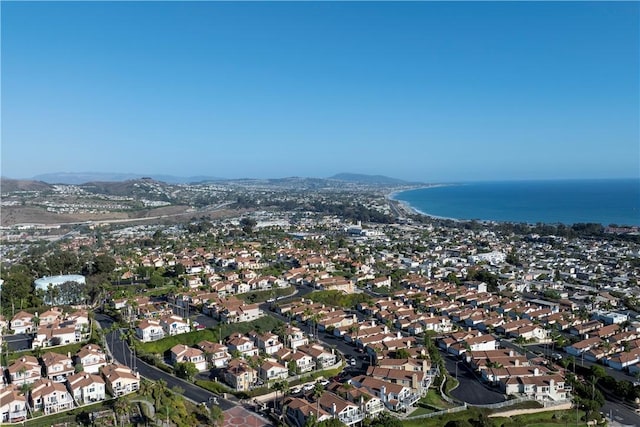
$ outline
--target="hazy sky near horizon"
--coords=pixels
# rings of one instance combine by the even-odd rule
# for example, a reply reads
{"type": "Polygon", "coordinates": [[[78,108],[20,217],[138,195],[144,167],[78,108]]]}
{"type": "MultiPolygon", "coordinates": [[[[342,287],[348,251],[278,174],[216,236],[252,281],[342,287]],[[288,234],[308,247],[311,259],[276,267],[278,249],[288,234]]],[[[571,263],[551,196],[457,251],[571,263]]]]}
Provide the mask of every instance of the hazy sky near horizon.
{"type": "Polygon", "coordinates": [[[369,173],[425,181],[640,177],[640,10],[638,2],[442,2],[1,2],[2,62],[2,176],[21,179],[52,172],[107,172],[226,177],[325,177],[341,172],[369,173]]]}

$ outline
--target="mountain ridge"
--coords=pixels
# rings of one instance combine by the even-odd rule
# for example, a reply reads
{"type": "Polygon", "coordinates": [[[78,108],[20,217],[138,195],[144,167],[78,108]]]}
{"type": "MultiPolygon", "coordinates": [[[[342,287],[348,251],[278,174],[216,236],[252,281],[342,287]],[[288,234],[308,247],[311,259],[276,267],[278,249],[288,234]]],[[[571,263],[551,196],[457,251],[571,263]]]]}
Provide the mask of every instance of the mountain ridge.
{"type": "Polygon", "coordinates": [[[317,186],[321,181],[341,181],[356,184],[392,186],[399,185],[413,185],[421,183],[407,181],[382,175],[373,175],[353,173],[339,173],[327,178],[295,177],[279,178],[252,178],[232,179],[200,175],[198,176],[183,177],[171,175],[157,174],[115,173],[103,172],[57,172],[36,175],[30,179],[16,180],[14,181],[37,181],[48,184],[85,185],[83,184],[133,181],[148,178],[168,184],[200,184],[210,182],[258,181],[275,183],[287,181],[291,182],[297,180],[315,182],[317,186]]]}
{"type": "Polygon", "coordinates": [[[352,173],[345,172],[336,174],[326,179],[364,184],[377,185],[408,185],[423,184],[418,182],[411,182],[396,178],[394,178],[382,175],[375,175],[352,173]]]}
{"type": "Polygon", "coordinates": [[[63,184],[80,185],[95,182],[121,182],[146,178],[150,178],[156,181],[164,182],[170,184],[182,184],[199,183],[209,181],[220,181],[227,180],[224,178],[205,176],[201,176],[181,177],[172,175],[156,174],[115,173],[103,172],[82,172],[78,173],[72,172],[57,172],[35,175],[31,180],[44,182],[50,184],[63,184]]]}

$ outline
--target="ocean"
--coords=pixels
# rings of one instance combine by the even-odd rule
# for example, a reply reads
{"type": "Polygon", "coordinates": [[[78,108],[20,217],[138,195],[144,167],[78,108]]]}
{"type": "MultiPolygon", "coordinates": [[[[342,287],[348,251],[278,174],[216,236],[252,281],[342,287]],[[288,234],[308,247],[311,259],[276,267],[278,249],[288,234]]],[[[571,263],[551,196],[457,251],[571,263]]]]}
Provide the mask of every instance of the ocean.
{"type": "Polygon", "coordinates": [[[437,217],[465,220],[482,220],[508,222],[563,224],[570,225],[576,223],[599,223],[606,226],[611,224],[622,225],[640,225],[640,179],[612,179],[606,180],[515,181],[507,182],[481,182],[434,186],[395,193],[392,198],[405,203],[420,213],[437,217]]]}

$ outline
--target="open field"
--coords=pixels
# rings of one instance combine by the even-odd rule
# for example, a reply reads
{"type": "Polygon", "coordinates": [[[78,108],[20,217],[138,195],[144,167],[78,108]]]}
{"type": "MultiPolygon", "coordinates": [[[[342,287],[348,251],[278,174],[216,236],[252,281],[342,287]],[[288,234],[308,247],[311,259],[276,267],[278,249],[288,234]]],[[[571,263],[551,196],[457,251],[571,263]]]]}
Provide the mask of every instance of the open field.
{"type": "Polygon", "coordinates": [[[188,206],[179,205],[158,208],[121,212],[98,213],[94,214],[85,213],[71,214],[61,214],[48,212],[43,208],[28,206],[15,206],[3,207],[3,213],[0,219],[0,226],[10,226],[20,224],[70,225],[90,221],[98,223],[125,223],[130,222],[143,223],[147,221],[170,223],[177,221],[183,221],[194,216],[200,217],[219,218],[234,215],[241,211],[226,209],[214,211],[194,211],[188,206]]]}

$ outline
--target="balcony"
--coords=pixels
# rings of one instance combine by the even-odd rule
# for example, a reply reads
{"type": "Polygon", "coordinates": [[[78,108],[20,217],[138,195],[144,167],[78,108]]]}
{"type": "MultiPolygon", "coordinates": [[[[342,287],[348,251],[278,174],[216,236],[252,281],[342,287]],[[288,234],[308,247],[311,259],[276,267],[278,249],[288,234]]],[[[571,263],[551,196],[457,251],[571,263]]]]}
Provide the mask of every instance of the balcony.
{"type": "Polygon", "coordinates": [[[408,407],[413,405],[415,403],[420,399],[420,395],[416,393],[411,393],[413,394],[410,394],[404,398],[399,400],[403,405],[408,407]]]}
{"type": "Polygon", "coordinates": [[[347,425],[351,425],[361,421],[364,419],[364,414],[359,411],[354,414],[350,415],[340,416],[338,417],[341,422],[347,425]]]}
{"type": "Polygon", "coordinates": [[[3,422],[18,422],[27,418],[27,413],[26,409],[23,410],[19,410],[11,411],[7,414],[3,414],[3,422]]]}
{"type": "Polygon", "coordinates": [[[383,403],[380,402],[379,404],[371,405],[367,406],[366,409],[367,415],[374,415],[384,410],[385,407],[383,403]]]}

